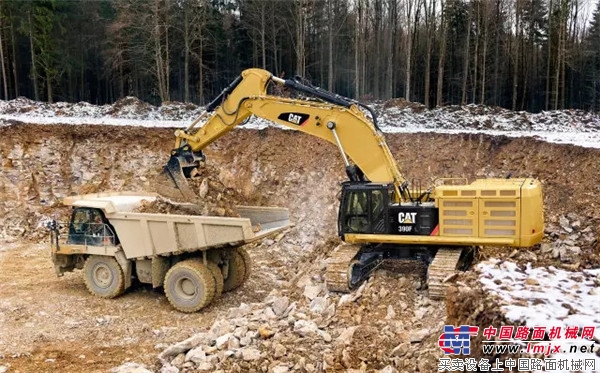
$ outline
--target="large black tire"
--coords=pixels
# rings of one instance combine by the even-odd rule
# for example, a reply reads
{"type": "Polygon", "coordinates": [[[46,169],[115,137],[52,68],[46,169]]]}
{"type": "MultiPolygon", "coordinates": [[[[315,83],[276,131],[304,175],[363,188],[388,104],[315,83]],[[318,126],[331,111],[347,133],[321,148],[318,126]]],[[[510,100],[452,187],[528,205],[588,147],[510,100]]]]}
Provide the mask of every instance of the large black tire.
{"type": "Polygon", "coordinates": [[[123,294],[125,287],[125,283],[123,271],[114,257],[94,255],[90,255],[86,260],[83,268],[85,285],[91,294],[104,298],[113,298],[123,294]]]}
{"type": "Polygon", "coordinates": [[[215,292],[214,299],[217,299],[222,295],[224,287],[224,281],[222,273],[220,268],[216,263],[209,261],[208,262],[208,267],[212,274],[215,281],[215,292]]]}
{"type": "Polygon", "coordinates": [[[244,261],[245,269],[243,281],[242,283],[245,283],[248,279],[249,278],[252,271],[252,261],[247,251],[248,250],[242,249],[244,248],[239,248],[237,253],[241,254],[243,261],[244,261]]]}
{"type": "Polygon", "coordinates": [[[224,291],[227,292],[235,289],[242,285],[246,277],[246,266],[243,254],[241,254],[239,249],[234,251],[231,255],[229,259],[228,271],[228,275],[224,282],[224,291]]]}
{"type": "Polygon", "coordinates": [[[214,277],[210,270],[200,260],[185,260],[174,265],[166,274],[164,284],[164,291],[169,301],[174,308],[182,312],[195,312],[207,306],[214,298],[216,287],[214,277]]]}

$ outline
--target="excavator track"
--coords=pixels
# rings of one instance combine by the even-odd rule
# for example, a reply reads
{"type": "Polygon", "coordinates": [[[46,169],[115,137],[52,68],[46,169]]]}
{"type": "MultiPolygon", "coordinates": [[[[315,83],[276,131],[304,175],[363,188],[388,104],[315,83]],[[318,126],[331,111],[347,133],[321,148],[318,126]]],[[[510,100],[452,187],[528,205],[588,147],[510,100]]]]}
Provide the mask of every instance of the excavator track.
{"type": "Polygon", "coordinates": [[[357,254],[361,250],[360,246],[341,244],[334,249],[327,260],[325,278],[328,290],[334,292],[349,293],[351,290],[350,281],[353,263],[357,254]]]}
{"type": "Polygon", "coordinates": [[[462,248],[440,248],[429,266],[428,271],[427,282],[429,290],[429,295],[431,299],[442,300],[446,298],[446,294],[450,283],[449,281],[457,272],[457,266],[461,257],[462,248]]]}

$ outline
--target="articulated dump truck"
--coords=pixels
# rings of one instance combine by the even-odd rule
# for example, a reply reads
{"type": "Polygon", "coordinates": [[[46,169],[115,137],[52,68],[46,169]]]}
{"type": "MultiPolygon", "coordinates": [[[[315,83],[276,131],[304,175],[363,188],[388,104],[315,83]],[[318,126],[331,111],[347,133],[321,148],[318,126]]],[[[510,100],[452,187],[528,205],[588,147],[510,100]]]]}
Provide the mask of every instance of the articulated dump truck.
{"type": "Polygon", "coordinates": [[[151,202],[157,198],[157,194],[139,193],[103,193],[66,197],[63,204],[74,207],[69,224],[61,224],[55,221],[48,223],[50,229],[52,258],[58,277],[75,269],[82,269],[86,286],[90,293],[100,297],[111,298],[118,296],[131,286],[134,276],[139,282],[151,284],[154,288],[162,286],[169,301],[173,307],[182,312],[195,312],[208,305],[223,292],[235,289],[247,280],[251,271],[250,257],[242,246],[280,232],[289,226],[289,212],[285,208],[237,206],[240,218],[146,213],[134,212],[146,201],[151,202]]]}

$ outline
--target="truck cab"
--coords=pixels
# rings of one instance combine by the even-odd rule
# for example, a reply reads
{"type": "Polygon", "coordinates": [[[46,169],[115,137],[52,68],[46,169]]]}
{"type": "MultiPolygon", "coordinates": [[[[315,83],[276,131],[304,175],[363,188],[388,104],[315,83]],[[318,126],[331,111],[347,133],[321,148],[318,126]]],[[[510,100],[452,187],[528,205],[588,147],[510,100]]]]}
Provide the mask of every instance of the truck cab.
{"type": "Polygon", "coordinates": [[[68,227],[68,234],[66,244],[81,245],[104,246],[109,245],[113,246],[118,244],[118,237],[114,234],[114,229],[104,215],[101,209],[81,207],[73,208],[73,210],[68,227]]]}
{"type": "Polygon", "coordinates": [[[119,240],[114,228],[107,219],[102,209],[89,207],[73,207],[70,219],[68,223],[53,221],[48,223],[50,235],[51,252],[56,274],[60,276],[75,269],[82,269],[88,255],[113,255],[118,251],[119,240]]]}

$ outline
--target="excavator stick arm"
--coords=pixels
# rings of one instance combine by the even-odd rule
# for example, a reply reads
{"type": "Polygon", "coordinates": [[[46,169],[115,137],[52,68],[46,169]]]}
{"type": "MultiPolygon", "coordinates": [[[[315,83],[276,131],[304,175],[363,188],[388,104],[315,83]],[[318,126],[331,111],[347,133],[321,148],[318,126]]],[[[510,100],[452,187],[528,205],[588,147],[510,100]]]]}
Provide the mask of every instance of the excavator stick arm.
{"type": "Polygon", "coordinates": [[[277,78],[267,71],[259,69],[249,69],[244,71],[207,106],[207,111],[186,129],[175,131],[176,146],[160,177],[161,188],[158,192],[179,199],[189,199],[193,193],[186,180],[190,176],[188,170],[198,166],[203,149],[245,121],[252,115],[269,120],[289,128],[310,134],[330,142],[336,146],[343,157],[348,175],[351,180],[369,181],[380,183],[392,183],[396,188],[396,196],[401,196],[406,183],[386,143],[382,132],[378,129],[374,113],[369,117],[359,109],[360,104],[355,101],[295,80],[277,78]],[[267,86],[272,83],[293,90],[312,95],[318,99],[295,99],[267,94],[267,86]]]}

